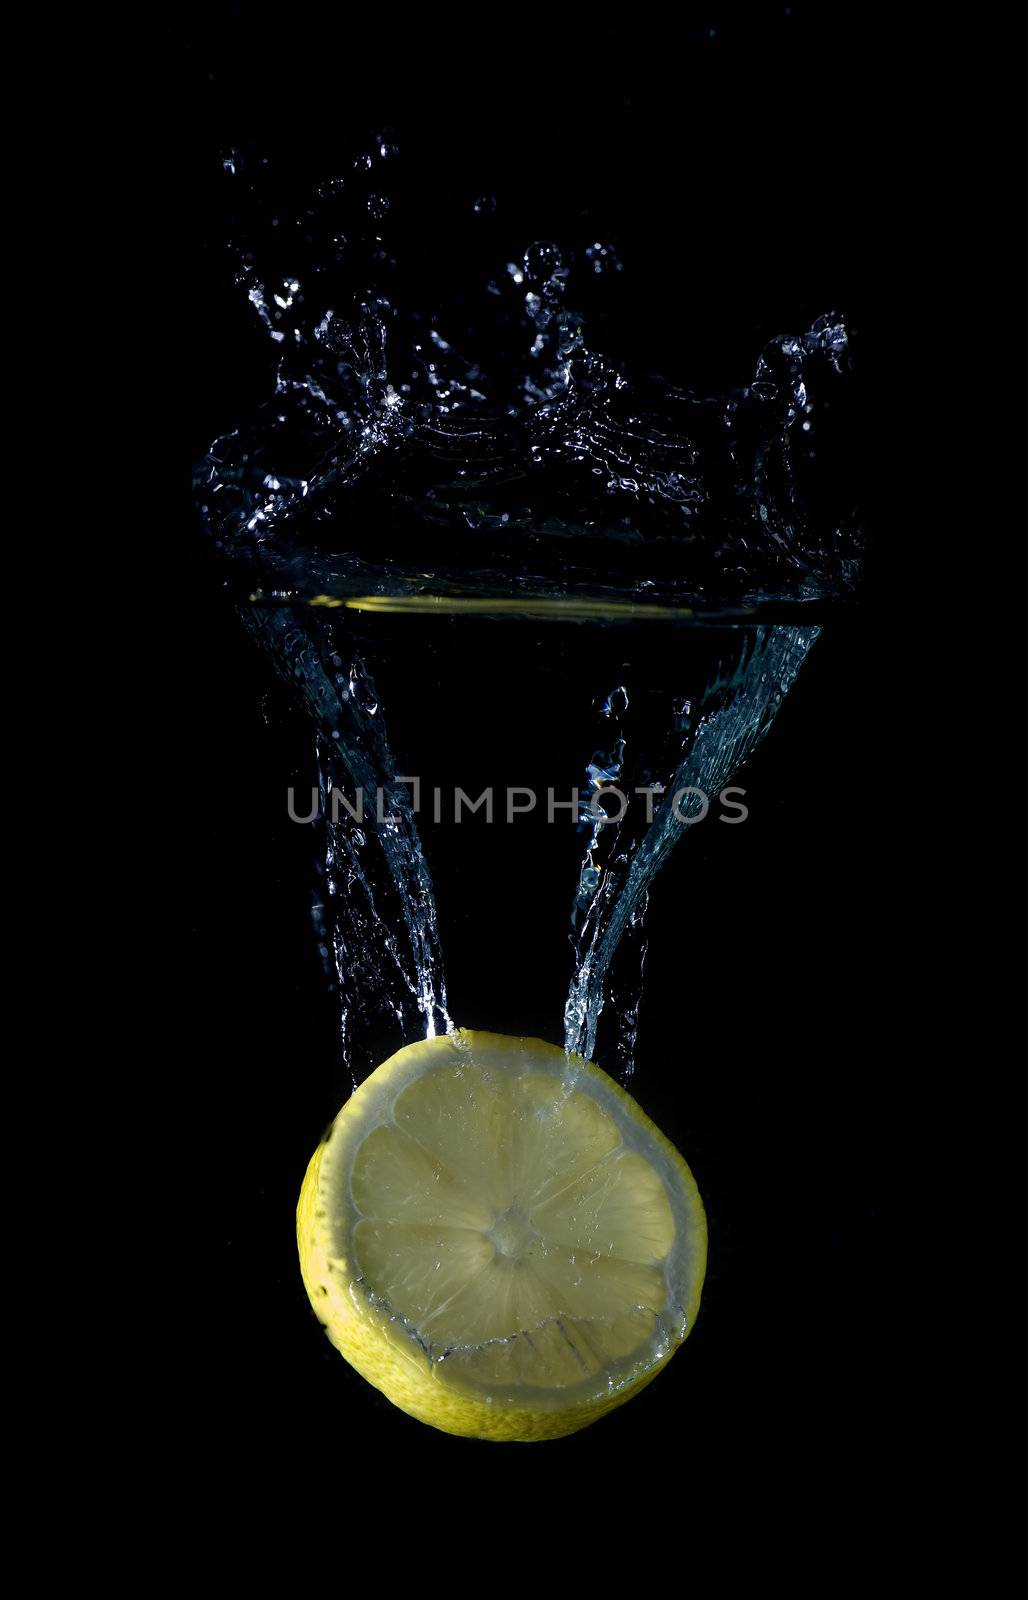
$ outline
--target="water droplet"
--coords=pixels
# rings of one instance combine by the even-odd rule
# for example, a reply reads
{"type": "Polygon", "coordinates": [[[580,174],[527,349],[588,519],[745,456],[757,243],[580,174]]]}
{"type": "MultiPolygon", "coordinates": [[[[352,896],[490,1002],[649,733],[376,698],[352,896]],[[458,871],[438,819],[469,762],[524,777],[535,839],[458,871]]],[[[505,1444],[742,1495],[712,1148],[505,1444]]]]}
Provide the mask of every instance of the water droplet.
{"type": "Polygon", "coordinates": [[[577,313],[565,312],[557,316],[557,353],[562,359],[583,345],[583,320],[577,313]]]}
{"type": "Polygon", "coordinates": [[[563,270],[563,258],[557,245],[548,241],[536,241],[525,251],[523,263],[525,275],[535,282],[544,283],[563,270]]]}
{"type": "Polygon", "coordinates": [[[622,271],[622,264],[611,245],[606,245],[598,242],[586,247],[585,253],[586,259],[594,274],[599,274],[622,271]]]}

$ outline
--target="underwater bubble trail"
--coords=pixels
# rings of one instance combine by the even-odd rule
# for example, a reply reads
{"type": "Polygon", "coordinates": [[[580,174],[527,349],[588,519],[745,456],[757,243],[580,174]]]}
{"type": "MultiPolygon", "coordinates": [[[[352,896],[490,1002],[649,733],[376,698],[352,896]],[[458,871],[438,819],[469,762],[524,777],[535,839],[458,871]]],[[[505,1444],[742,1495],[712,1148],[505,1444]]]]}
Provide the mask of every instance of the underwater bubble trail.
{"type": "Polygon", "coordinates": [[[335,972],[341,995],[351,994],[341,1028],[348,1066],[347,1028],[355,994],[396,1019],[402,1033],[430,1036],[450,1028],[433,887],[417,830],[409,790],[396,780],[396,769],[374,685],[362,662],[354,658],[333,683],[324,663],[343,660],[329,618],[296,620],[288,610],[248,607],[243,610],[244,623],[272,659],[281,677],[302,695],[319,731],[321,824],[325,832],[325,876],[335,972]],[[353,803],[361,796],[362,817],[357,823],[344,805],[333,808],[332,795],[339,788],[353,803]],[[397,903],[386,910],[381,898],[388,889],[397,903]],[[384,867],[375,867],[371,842],[377,845],[384,867]]]}
{"type": "MultiPolygon", "coordinates": [[[[699,790],[709,798],[718,795],[767,733],[806,656],[821,630],[819,626],[795,627],[781,626],[757,628],[748,655],[727,682],[711,686],[722,702],[703,716],[688,753],[670,778],[652,823],[634,845],[616,855],[607,870],[597,878],[592,894],[580,911],[574,945],[575,965],[565,1009],[565,1049],[591,1059],[596,1047],[598,1023],[608,998],[608,979],[612,963],[626,932],[640,936],[648,888],[672,849],[689,829],[675,810],[676,795],[682,790],[699,790]]],[[[619,1048],[624,1069],[631,1071],[631,1051],[625,1056],[623,1043],[619,1048]]]]}

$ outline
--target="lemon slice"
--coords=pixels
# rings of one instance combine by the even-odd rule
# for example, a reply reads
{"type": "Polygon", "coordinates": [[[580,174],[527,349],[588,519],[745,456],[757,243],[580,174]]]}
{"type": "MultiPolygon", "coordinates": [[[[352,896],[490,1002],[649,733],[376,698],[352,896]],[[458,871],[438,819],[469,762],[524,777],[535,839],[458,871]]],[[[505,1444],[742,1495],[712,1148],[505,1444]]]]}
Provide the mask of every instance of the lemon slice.
{"type": "Polygon", "coordinates": [[[597,1067],[538,1040],[459,1032],[406,1047],[380,1066],[346,1102],[309,1165],[296,1214],[301,1267],[309,1297],[332,1342],[358,1371],[404,1411],[446,1432],[498,1440],[554,1439],[582,1428],[629,1398],[653,1378],[689,1333],[697,1313],[706,1261],[706,1221],[697,1186],[683,1158],[625,1091],[597,1067]]]}

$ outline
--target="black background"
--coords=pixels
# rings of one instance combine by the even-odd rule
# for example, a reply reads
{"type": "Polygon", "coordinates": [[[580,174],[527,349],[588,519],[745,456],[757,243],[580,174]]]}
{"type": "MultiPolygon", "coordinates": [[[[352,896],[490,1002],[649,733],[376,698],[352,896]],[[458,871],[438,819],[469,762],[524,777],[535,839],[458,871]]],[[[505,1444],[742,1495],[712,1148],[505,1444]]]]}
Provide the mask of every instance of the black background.
{"type": "MultiPolygon", "coordinates": [[[[333,1016],[309,926],[310,837],[285,818],[286,784],[312,781],[304,740],[278,713],[272,681],[221,595],[197,528],[189,551],[189,635],[181,684],[181,997],[191,1042],[180,1080],[196,1117],[180,1177],[182,1194],[207,1196],[186,1251],[184,1363],[206,1462],[275,1482],[318,1453],[340,1485],[401,1455],[420,1470],[523,1471],[603,1473],[611,1484],[642,1447],[670,1471],[697,1469],[728,1487],[752,1466],[775,1495],[847,1492],[895,1430],[905,1379],[894,1355],[890,1132],[909,1047],[890,1019],[906,926],[901,871],[911,820],[868,749],[878,739],[890,685],[890,627],[881,602],[885,521],[869,453],[862,510],[873,541],[863,608],[825,631],[744,782],[752,815],[744,828],[702,828],[672,857],[655,898],[635,1093],[688,1157],[708,1206],[712,1252],[697,1332],[656,1383],[622,1410],[573,1439],[523,1450],[443,1437],[393,1409],[331,1351],[308,1309],[296,1263],[292,1210],[307,1159],[344,1086],[333,1052],[333,1016]]],[[[534,238],[614,240],[625,263],[604,334],[612,353],[702,387],[744,382],[764,341],[841,307],[854,331],[855,382],[869,392],[891,235],[889,153],[882,138],[889,92],[874,15],[811,7],[685,8],[678,20],[553,21],[535,12],[409,29],[383,14],[362,23],[303,5],[282,14],[220,5],[172,42],[181,49],[196,265],[189,459],[266,393],[271,358],[224,251],[223,152],[267,152],[284,174],[330,173],[384,126],[417,160],[426,220],[493,193],[510,258],[534,238]]],[[[431,229],[428,274],[446,267],[446,228],[431,229]]]]}

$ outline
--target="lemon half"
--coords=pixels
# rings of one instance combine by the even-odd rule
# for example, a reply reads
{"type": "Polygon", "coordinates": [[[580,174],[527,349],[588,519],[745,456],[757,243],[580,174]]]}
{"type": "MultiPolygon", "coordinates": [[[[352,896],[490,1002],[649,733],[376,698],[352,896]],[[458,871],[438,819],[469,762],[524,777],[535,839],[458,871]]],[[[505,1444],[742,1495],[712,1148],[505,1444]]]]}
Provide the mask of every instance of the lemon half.
{"type": "Polygon", "coordinates": [[[596,1066],[539,1040],[460,1031],[405,1047],[376,1070],[344,1105],[308,1167],[296,1215],[301,1268],[308,1295],[333,1344],[358,1371],[404,1411],[448,1433],[498,1440],[554,1439],[585,1427],[635,1394],[659,1372],[690,1331],[698,1310],[706,1260],[706,1219],[695,1180],[681,1155],[624,1090],[596,1066]]]}

